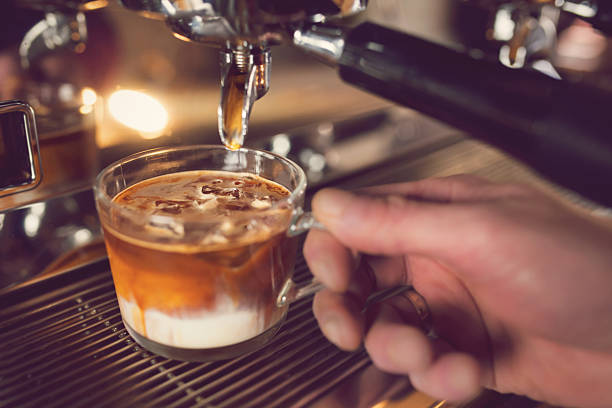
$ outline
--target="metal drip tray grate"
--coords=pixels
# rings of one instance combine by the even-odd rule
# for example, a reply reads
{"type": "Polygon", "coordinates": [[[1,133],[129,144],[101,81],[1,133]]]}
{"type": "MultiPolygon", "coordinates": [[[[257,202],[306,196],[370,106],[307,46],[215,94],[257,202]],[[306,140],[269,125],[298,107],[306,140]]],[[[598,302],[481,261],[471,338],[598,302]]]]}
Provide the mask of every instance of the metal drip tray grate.
{"type": "MultiPolygon", "coordinates": [[[[208,407],[269,407],[307,404],[356,371],[370,364],[365,352],[349,353],[340,351],[321,335],[311,310],[312,297],[291,305],[286,321],[272,342],[262,349],[233,360],[209,363],[189,363],[165,359],[144,350],[131,339],[122,323],[107,261],[100,262],[5,293],[0,300],[0,405],[26,407],[156,406],[173,407],[197,406],[208,407]]],[[[296,280],[304,280],[309,273],[302,258],[296,268],[296,280]]]]}

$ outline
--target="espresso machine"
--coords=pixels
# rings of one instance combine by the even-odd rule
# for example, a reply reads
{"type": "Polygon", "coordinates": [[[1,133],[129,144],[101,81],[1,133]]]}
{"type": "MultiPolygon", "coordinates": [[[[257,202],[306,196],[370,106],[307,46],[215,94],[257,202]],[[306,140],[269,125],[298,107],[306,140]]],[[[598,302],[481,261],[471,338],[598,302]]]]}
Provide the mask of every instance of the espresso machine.
{"type": "MultiPolygon", "coordinates": [[[[241,146],[247,133],[249,117],[255,101],[265,95],[269,88],[272,49],[279,44],[290,44],[336,68],[342,80],[402,105],[408,106],[466,131],[471,135],[508,152],[554,182],[603,205],[612,204],[612,196],[606,179],[612,170],[612,144],[607,135],[610,123],[606,110],[610,96],[610,85],[607,78],[587,81],[561,77],[543,56],[554,40],[555,31],[545,13],[569,13],[583,19],[605,33],[611,29],[612,12],[607,2],[567,0],[557,1],[468,1],[492,12],[491,26],[504,23],[513,32],[505,38],[499,32],[496,41],[505,43],[493,62],[479,49],[451,49],[375,24],[359,21],[359,14],[367,8],[367,0],[294,1],[289,3],[282,1],[177,1],[121,0],[122,5],[146,17],[164,20],[172,34],[181,39],[202,43],[219,49],[221,96],[218,111],[218,126],[221,139],[227,146],[241,146]]],[[[86,37],[84,12],[104,6],[107,2],[80,0],[67,2],[48,0],[20,0],[17,5],[46,11],[46,22],[37,39],[31,30],[21,44],[22,64],[27,65],[32,49],[43,48],[45,52],[58,48],[71,47],[76,50],[86,37]]],[[[35,182],[34,172],[28,170],[24,180],[4,182],[4,191],[11,194],[16,185],[26,186],[35,182]]],[[[31,167],[37,164],[34,141],[24,162],[31,167]]]]}
{"type": "MultiPolygon", "coordinates": [[[[612,143],[607,135],[610,123],[606,110],[610,96],[607,83],[587,84],[561,80],[541,73],[488,63],[482,55],[469,50],[451,50],[366,21],[353,27],[342,27],[345,20],[365,10],[367,2],[362,0],[302,2],[264,1],[240,1],[233,3],[206,1],[169,2],[122,0],[123,5],[147,16],[163,18],[171,30],[181,38],[220,47],[222,71],[219,127],[222,140],[236,139],[240,145],[247,130],[249,116],[254,101],[265,93],[268,87],[271,45],[288,42],[334,66],[344,81],[469,131],[473,135],[512,154],[552,180],[602,204],[612,204],[612,196],[604,177],[612,172],[612,143]],[[240,125],[230,125],[228,106],[230,91],[236,87],[235,72],[244,72],[245,78],[238,87],[243,94],[240,125]]],[[[527,17],[541,13],[540,9],[548,3],[587,19],[603,31],[609,29],[612,13],[607,2],[562,1],[558,2],[519,1],[509,13],[522,23],[527,17]]],[[[521,27],[509,42],[508,65],[515,65],[519,53],[538,53],[538,42],[521,27]]],[[[482,2],[482,7],[508,6],[505,1],[482,2]]]]}
{"type": "MultiPolygon", "coordinates": [[[[487,32],[488,50],[469,46],[447,47],[364,19],[368,0],[117,0],[124,7],[147,18],[164,21],[170,35],[218,49],[220,93],[217,115],[219,138],[229,149],[249,144],[249,119],[257,101],[267,94],[274,79],[271,56],[277,46],[291,46],[336,69],[342,81],[439,120],[511,155],[557,186],[601,207],[612,206],[612,139],[608,135],[612,122],[607,111],[612,101],[612,86],[607,78],[560,73],[550,61],[560,17],[568,16],[587,22],[605,34],[612,32],[612,7],[606,1],[555,0],[457,0],[488,16],[481,32],[487,32]]],[[[50,281],[40,277],[24,287],[21,283],[57,257],[95,241],[99,227],[94,215],[84,209],[93,209],[91,191],[80,181],[92,179],[94,166],[75,165],[56,152],[45,155],[45,143],[56,146],[54,134],[78,133],[80,158],[88,164],[97,162],[91,140],[91,111],[83,107],[80,85],[46,77],[38,64],[45,56],[61,54],[64,61],[81,52],[87,41],[87,13],[108,6],[107,0],[10,0],[10,10],[37,10],[45,18],[32,24],[18,44],[19,65],[38,83],[49,83],[45,87],[29,86],[26,93],[3,95],[0,101],[0,238],[4,244],[0,272],[16,264],[0,287],[16,285],[0,291],[0,306],[5,307],[8,322],[17,321],[18,311],[27,321],[25,327],[37,327],[57,316],[64,321],[40,328],[43,337],[56,341],[60,349],[44,358],[72,367],[59,356],[63,352],[92,369],[105,362],[122,370],[95,379],[85,375],[99,390],[72,377],[70,381],[83,385],[82,398],[103,395],[112,403],[129,396],[142,372],[147,372],[135,401],[163,401],[157,389],[171,384],[182,393],[165,406],[180,406],[187,399],[202,407],[211,401],[199,388],[204,372],[192,365],[161,361],[130,344],[107,292],[112,290],[102,250],[86,268],[65,268],[50,281]],[[53,249],[31,267],[31,250],[45,246],[53,249]],[[52,331],[71,321],[67,313],[75,313],[74,335],[52,331]],[[63,165],[78,172],[79,178],[71,175],[48,170],[63,165]],[[90,352],[75,336],[83,336],[85,342],[105,345],[90,352]],[[108,334],[108,345],[96,337],[108,334]],[[68,312],[55,311],[64,302],[68,312]],[[116,387],[108,385],[115,379],[121,380],[116,387]],[[50,314],[42,319],[36,310],[50,314]]],[[[321,350],[317,358],[331,363],[322,365],[316,385],[334,399],[344,400],[359,386],[340,381],[359,371],[359,380],[373,389],[381,377],[373,372],[363,351],[355,355],[335,354],[318,339],[312,344],[321,350]]],[[[251,363],[213,366],[212,388],[226,371],[236,376],[236,384],[252,385],[253,370],[272,361],[263,354],[251,363]]],[[[273,400],[310,403],[321,396],[310,388],[300,395],[302,384],[310,384],[307,373],[290,364],[279,371],[279,387],[296,377],[294,399],[273,400]]],[[[41,404],[44,393],[57,394],[56,390],[35,381],[40,370],[9,357],[24,372],[22,380],[34,390],[29,403],[41,404]]],[[[5,390],[15,390],[14,395],[0,393],[0,403],[21,401],[20,386],[6,375],[5,390]]],[[[385,376],[384,397],[409,388],[404,380],[385,376]]],[[[277,389],[271,386],[252,400],[269,407],[277,389]]],[[[17,331],[26,344],[32,345],[31,357],[48,353],[28,338],[28,331],[17,331]]],[[[230,397],[218,406],[232,406],[231,401],[247,402],[230,397]]],[[[446,406],[427,399],[421,406],[446,406]]],[[[304,262],[297,266],[298,275],[307,273],[304,262]]],[[[304,304],[296,312],[303,316],[310,305],[304,304]]],[[[361,406],[349,398],[345,406],[361,406]]],[[[57,404],[68,401],[58,394],[57,404]]],[[[316,362],[307,369],[317,371],[316,362]]]]}

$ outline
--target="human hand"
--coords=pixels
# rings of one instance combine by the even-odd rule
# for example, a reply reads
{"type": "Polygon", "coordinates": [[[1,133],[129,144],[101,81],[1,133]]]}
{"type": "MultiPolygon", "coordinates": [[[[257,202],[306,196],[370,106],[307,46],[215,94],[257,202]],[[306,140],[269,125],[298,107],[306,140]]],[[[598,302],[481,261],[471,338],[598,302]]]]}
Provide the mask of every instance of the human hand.
{"type": "Polygon", "coordinates": [[[313,199],[313,214],[328,230],[310,230],[303,251],[313,274],[328,288],[316,295],[313,308],[323,333],[340,348],[350,350],[358,348],[362,342],[376,365],[386,371],[408,375],[415,387],[437,398],[462,401],[476,394],[481,387],[520,394],[555,404],[586,407],[612,407],[609,388],[612,381],[612,230],[528,187],[493,183],[467,175],[371,188],[357,194],[334,190],[322,190],[313,199]],[[362,313],[365,298],[378,290],[399,285],[411,285],[427,300],[437,338],[427,338],[412,304],[400,294],[362,313]]]}

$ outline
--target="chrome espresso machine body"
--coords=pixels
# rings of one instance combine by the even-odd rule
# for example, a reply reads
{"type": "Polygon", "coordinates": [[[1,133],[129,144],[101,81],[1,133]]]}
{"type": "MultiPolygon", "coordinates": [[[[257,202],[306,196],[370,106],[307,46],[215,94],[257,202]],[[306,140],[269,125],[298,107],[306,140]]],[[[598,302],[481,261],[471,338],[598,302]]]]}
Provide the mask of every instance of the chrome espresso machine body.
{"type": "Polygon", "coordinates": [[[505,150],[553,181],[605,205],[612,205],[612,193],[604,176],[612,174],[612,142],[607,134],[611,124],[606,113],[611,97],[609,83],[586,83],[561,79],[551,66],[525,65],[526,60],[541,59],[554,36],[554,29],[546,25],[545,7],[582,17],[604,32],[612,29],[612,9],[607,1],[480,1],[475,3],[495,11],[495,18],[506,18],[516,27],[506,47],[500,49],[499,59],[492,63],[475,50],[452,50],[366,21],[351,27],[342,26],[346,19],[364,10],[367,0],[302,1],[248,0],[232,2],[214,1],[177,1],[121,0],[125,7],[150,16],[163,18],[175,34],[188,40],[216,45],[222,48],[222,95],[219,107],[219,126],[221,138],[229,147],[235,139],[240,146],[244,139],[253,102],[267,91],[270,65],[269,45],[289,43],[316,56],[337,68],[342,80],[466,130],[472,135],[505,150]],[[229,112],[229,89],[237,85],[232,76],[236,72],[246,72],[246,78],[240,85],[243,96],[242,110],[235,114],[229,112]]]}
{"type": "Polygon", "coordinates": [[[344,81],[469,131],[473,135],[510,153],[553,181],[605,205],[612,205],[612,194],[602,176],[612,174],[612,143],[607,134],[611,124],[606,113],[611,95],[608,83],[588,83],[563,80],[551,69],[519,69],[524,61],[544,51],[554,34],[547,31],[543,8],[550,7],[585,19],[604,32],[612,29],[612,7],[605,1],[479,1],[479,5],[498,11],[505,10],[516,22],[514,35],[500,51],[501,67],[498,61],[490,63],[477,52],[451,50],[409,35],[366,22],[343,28],[344,20],[366,9],[366,0],[301,1],[247,0],[233,2],[215,1],[177,1],[121,0],[124,6],[148,16],[164,18],[170,29],[181,38],[216,45],[222,48],[222,93],[218,116],[221,139],[228,145],[228,138],[242,144],[253,102],[267,92],[270,64],[269,45],[289,43],[314,55],[336,67],[344,81]],[[246,79],[241,87],[243,103],[241,111],[233,115],[229,111],[229,88],[236,86],[231,74],[246,71],[246,79]],[[240,125],[233,125],[232,115],[240,118],[240,125]]]}
{"type": "MultiPolygon", "coordinates": [[[[607,135],[610,123],[606,111],[610,101],[609,81],[575,81],[570,78],[560,78],[552,65],[530,64],[534,60],[547,62],[544,54],[554,40],[554,24],[546,25],[545,10],[572,14],[584,19],[605,32],[611,29],[612,12],[608,2],[564,0],[556,1],[470,1],[491,10],[491,14],[514,29],[496,60],[491,62],[480,50],[453,50],[415,37],[353,18],[366,9],[366,0],[277,1],[273,0],[244,0],[228,2],[217,0],[119,0],[125,7],[152,18],[163,19],[176,37],[215,46],[220,49],[221,73],[221,100],[218,111],[219,134],[226,145],[238,147],[243,144],[253,103],[268,91],[271,61],[270,46],[290,43],[336,67],[344,81],[468,131],[472,135],[508,152],[554,182],[605,205],[612,205],[612,193],[603,180],[612,170],[612,143],[607,135]]],[[[19,6],[44,10],[47,18],[27,34],[20,47],[22,65],[27,66],[31,53],[47,52],[59,48],[73,47],[76,51],[86,36],[83,11],[107,5],[106,1],[19,0],[19,6]]]]}

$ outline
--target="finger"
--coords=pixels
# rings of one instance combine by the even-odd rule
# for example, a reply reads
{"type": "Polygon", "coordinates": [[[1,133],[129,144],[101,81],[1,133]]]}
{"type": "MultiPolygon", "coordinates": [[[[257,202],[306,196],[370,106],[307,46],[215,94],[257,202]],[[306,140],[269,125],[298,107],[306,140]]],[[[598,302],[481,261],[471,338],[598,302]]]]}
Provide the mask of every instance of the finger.
{"type": "Polygon", "coordinates": [[[405,293],[389,299],[378,305],[373,315],[373,319],[365,338],[365,346],[375,365],[385,371],[397,374],[409,375],[415,387],[437,398],[455,401],[462,401],[474,396],[478,393],[481,387],[481,369],[476,359],[467,354],[455,352],[449,344],[440,339],[430,339],[424,334],[419,315],[405,293]]]}
{"type": "Polygon", "coordinates": [[[402,286],[406,286],[411,284],[411,276],[410,271],[407,267],[404,256],[384,256],[362,255],[361,262],[366,264],[370,272],[370,278],[373,283],[374,290],[380,290],[402,286]]]}
{"type": "Polygon", "coordinates": [[[303,252],[307,263],[314,276],[327,288],[336,292],[351,292],[364,302],[373,291],[409,284],[409,279],[404,263],[403,256],[393,257],[357,256],[343,245],[328,232],[319,230],[311,230],[308,235],[305,242],[303,252]]]}
{"type": "Polygon", "coordinates": [[[366,303],[372,301],[371,295],[378,294],[385,296],[389,294],[383,290],[390,289],[397,289],[409,285],[409,274],[405,267],[404,256],[388,257],[380,257],[364,255],[360,255],[358,265],[351,273],[346,292],[351,294],[359,301],[361,306],[366,306],[366,303]]]}
{"type": "Polygon", "coordinates": [[[440,338],[444,338],[454,349],[467,352],[483,361],[490,361],[490,347],[486,328],[480,311],[475,302],[473,294],[469,292],[464,283],[459,279],[454,271],[429,258],[414,256],[409,259],[411,271],[412,284],[415,289],[426,301],[435,331],[440,338]]]}
{"type": "Polygon", "coordinates": [[[406,375],[416,371],[423,371],[431,365],[434,351],[431,343],[424,333],[419,317],[414,307],[404,296],[398,295],[379,304],[369,313],[368,320],[372,320],[365,338],[365,346],[375,365],[385,371],[393,373],[406,375]]]}
{"type": "Polygon", "coordinates": [[[360,346],[363,338],[364,328],[364,319],[361,313],[361,308],[358,302],[349,294],[342,294],[333,292],[329,290],[323,290],[316,294],[313,303],[313,312],[324,335],[333,343],[341,349],[350,351],[355,350],[360,346]]]}
{"type": "Polygon", "coordinates": [[[347,291],[355,265],[355,258],[350,251],[328,232],[314,229],[308,233],[304,246],[303,253],[307,263],[312,273],[323,285],[332,290],[338,292],[343,292],[347,291]]]}
{"type": "Polygon", "coordinates": [[[478,225],[480,214],[468,205],[457,204],[453,205],[412,201],[399,196],[369,197],[335,189],[324,189],[314,196],[312,205],[315,217],[345,246],[371,254],[398,255],[408,253],[413,253],[443,257],[455,256],[461,242],[460,250],[470,250],[469,244],[471,237],[469,232],[473,225],[478,225]]]}
{"type": "Polygon", "coordinates": [[[410,378],[413,385],[421,391],[435,398],[456,402],[466,401],[476,396],[482,388],[480,379],[481,373],[479,365],[475,358],[467,354],[463,353],[452,352],[444,354],[437,358],[430,367],[422,371],[417,371],[410,374],[410,378]]]}
{"type": "Polygon", "coordinates": [[[368,313],[367,320],[372,323],[365,325],[368,327],[365,339],[365,346],[375,365],[385,371],[398,374],[408,375],[428,370],[438,356],[454,351],[445,340],[428,338],[425,333],[431,328],[422,320],[413,303],[408,298],[408,292],[404,292],[376,305],[372,312],[368,313]]]}
{"type": "Polygon", "coordinates": [[[412,182],[398,183],[379,186],[367,187],[358,191],[370,194],[393,194],[406,196],[412,199],[419,199],[427,201],[448,202],[473,201],[497,194],[497,188],[492,188],[500,185],[483,178],[472,175],[464,174],[445,177],[424,179],[412,182]]]}
{"type": "Polygon", "coordinates": [[[414,372],[425,370],[431,363],[433,353],[433,349],[431,344],[420,328],[401,324],[375,323],[367,334],[365,340],[365,346],[372,360],[376,366],[382,370],[390,373],[407,375],[414,372]]]}

